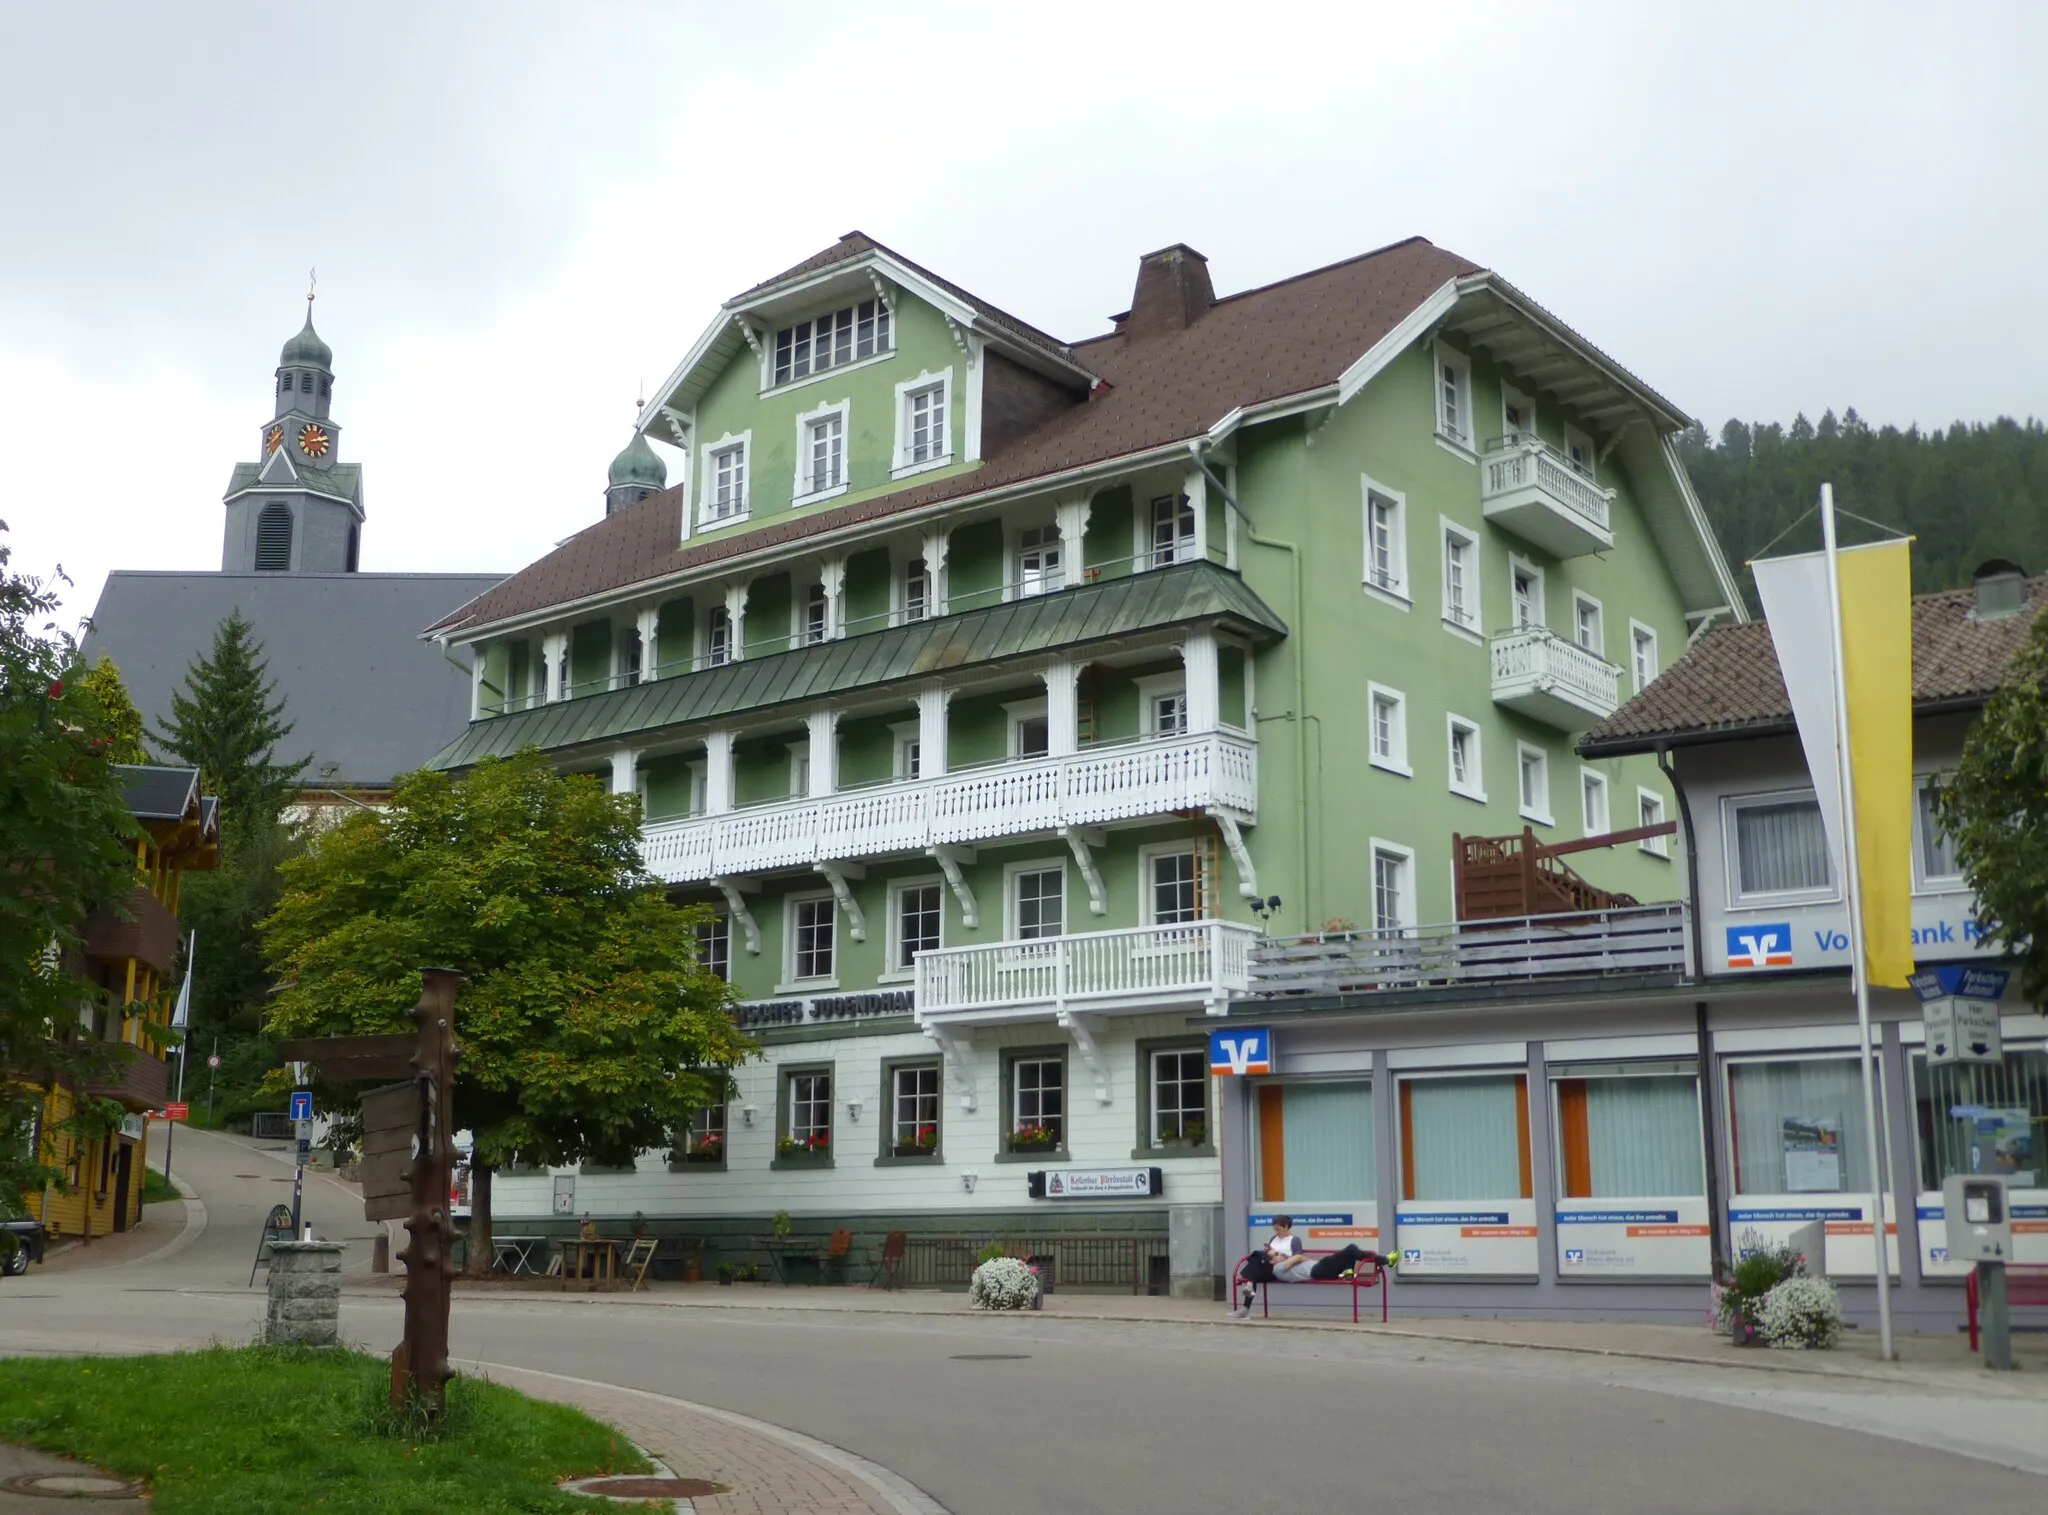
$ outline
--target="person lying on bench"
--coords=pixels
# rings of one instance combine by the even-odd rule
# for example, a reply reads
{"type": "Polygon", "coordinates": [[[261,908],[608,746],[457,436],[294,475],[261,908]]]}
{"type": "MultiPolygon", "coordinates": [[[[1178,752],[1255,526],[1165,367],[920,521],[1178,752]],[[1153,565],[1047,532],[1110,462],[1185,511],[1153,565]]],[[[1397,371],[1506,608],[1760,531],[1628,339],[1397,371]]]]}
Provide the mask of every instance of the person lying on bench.
{"type": "Polygon", "coordinates": [[[1294,1235],[1291,1216],[1275,1216],[1273,1233],[1264,1247],[1248,1255],[1241,1270],[1244,1287],[1232,1314],[1239,1318],[1248,1316],[1257,1284],[1275,1282],[1298,1282],[1309,1278],[1310,1259],[1306,1257],[1300,1237],[1294,1235]]]}
{"type": "Polygon", "coordinates": [[[1390,1259],[1379,1253],[1350,1244],[1340,1250],[1318,1258],[1310,1270],[1309,1277],[1314,1280],[1342,1279],[1352,1275],[1361,1267],[1368,1264],[1384,1269],[1390,1266],[1390,1259]]]}

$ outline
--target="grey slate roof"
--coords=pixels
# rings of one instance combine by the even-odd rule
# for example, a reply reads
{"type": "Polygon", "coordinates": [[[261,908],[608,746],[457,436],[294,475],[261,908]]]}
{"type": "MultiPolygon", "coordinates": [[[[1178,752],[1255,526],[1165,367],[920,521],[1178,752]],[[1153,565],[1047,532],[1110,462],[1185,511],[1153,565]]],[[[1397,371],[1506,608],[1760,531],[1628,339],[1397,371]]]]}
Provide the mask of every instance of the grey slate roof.
{"type": "Polygon", "coordinates": [[[472,574],[253,574],[116,571],[106,581],[83,649],[90,660],[111,656],[149,727],[150,747],[191,664],[207,653],[219,623],[238,605],[261,641],[269,676],[285,699],[285,718],[296,726],[276,752],[281,762],[312,755],[306,782],[313,787],[328,762],[336,766],[326,783],[379,788],[401,773],[421,767],[465,726],[469,709],[469,672],[448,662],[439,646],[418,640],[418,629],[493,586],[500,576],[472,574]]]}
{"type": "MultiPolygon", "coordinates": [[[[321,496],[354,503],[360,495],[360,465],[355,463],[337,463],[327,470],[299,467],[297,483],[274,486],[279,488],[301,489],[321,496]]],[[[229,498],[261,484],[262,463],[242,462],[234,465],[224,498],[229,498]]]]}
{"type": "Polygon", "coordinates": [[[915,682],[939,670],[1000,661],[1111,640],[1138,631],[1226,619],[1262,637],[1285,636],[1287,626],[1236,574],[1202,560],[812,646],[757,656],[721,666],[476,722],[433,761],[434,768],[453,769],[532,746],[556,750],[734,714],[815,700],[837,691],[915,682]]]}
{"type": "Polygon", "coordinates": [[[124,787],[124,803],[136,819],[179,821],[197,808],[200,771],[192,767],[145,765],[115,765],[124,787]]]}

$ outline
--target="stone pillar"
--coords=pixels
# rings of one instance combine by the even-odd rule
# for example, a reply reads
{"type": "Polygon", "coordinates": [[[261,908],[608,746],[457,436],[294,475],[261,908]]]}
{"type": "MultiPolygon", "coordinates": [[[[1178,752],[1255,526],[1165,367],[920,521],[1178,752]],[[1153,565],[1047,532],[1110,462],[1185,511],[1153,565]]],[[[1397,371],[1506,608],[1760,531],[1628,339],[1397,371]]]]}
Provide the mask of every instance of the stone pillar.
{"type": "Polygon", "coordinates": [[[1217,1280],[1231,1270],[1220,1264],[1217,1248],[1219,1207],[1203,1205],[1175,1205],[1167,1209],[1168,1227],[1170,1292],[1173,1297],[1208,1301],[1217,1298],[1217,1280]]]}
{"type": "Polygon", "coordinates": [[[1042,674],[1047,691],[1048,756],[1056,758],[1074,755],[1078,747],[1078,712],[1077,689],[1079,665],[1065,660],[1051,664],[1042,674]]]}
{"type": "Polygon", "coordinates": [[[828,798],[836,789],[837,751],[836,729],[840,713],[836,709],[827,708],[811,712],[805,717],[808,733],[808,798],[828,798]]]}
{"type": "Polygon", "coordinates": [[[947,771],[948,713],[951,691],[944,686],[930,685],[919,690],[917,698],[919,731],[919,779],[929,779],[944,776],[947,771]]]}
{"type": "Polygon", "coordinates": [[[1215,731],[1220,723],[1220,668],[1216,638],[1212,629],[1201,628],[1188,632],[1182,646],[1184,664],[1187,725],[1189,734],[1204,734],[1215,731]]]}
{"type": "Polygon", "coordinates": [[[324,1346],[337,1344],[342,1243],[323,1241],[279,1241],[272,1244],[263,1339],[266,1344],[324,1346]]]}
{"type": "Polygon", "coordinates": [[[705,813],[709,815],[725,814],[733,808],[734,784],[733,745],[734,733],[729,729],[715,729],[706,733],[705,813]]]}

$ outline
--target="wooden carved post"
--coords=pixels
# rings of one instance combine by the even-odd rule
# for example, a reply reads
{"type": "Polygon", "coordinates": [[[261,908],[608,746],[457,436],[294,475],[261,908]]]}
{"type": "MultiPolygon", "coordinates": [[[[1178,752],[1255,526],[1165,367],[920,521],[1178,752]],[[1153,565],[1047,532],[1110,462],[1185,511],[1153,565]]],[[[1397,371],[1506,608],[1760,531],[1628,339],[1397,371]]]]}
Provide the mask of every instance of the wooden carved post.
{"type": "Polygon", "coordinates": [[[447,1191],[454,1163],[452,1093],[454,1057],[454,1002],[462,975],[447,969],[425,969],[421,999],[411,1014],[419,1029],[413,1060],[418,1101],[412,1160],[405,1174],[410,1184],[411,1210],[405,1224],[411,1240],[399,1257],[408,1270],[404,1292],[404,1340],[392,1354],[391,1403],[402,1408],[410,1392],[436,1417],[442,1412],[446,1385],[451,1283],[449,1263],[455,1232],[447,1191]]]}

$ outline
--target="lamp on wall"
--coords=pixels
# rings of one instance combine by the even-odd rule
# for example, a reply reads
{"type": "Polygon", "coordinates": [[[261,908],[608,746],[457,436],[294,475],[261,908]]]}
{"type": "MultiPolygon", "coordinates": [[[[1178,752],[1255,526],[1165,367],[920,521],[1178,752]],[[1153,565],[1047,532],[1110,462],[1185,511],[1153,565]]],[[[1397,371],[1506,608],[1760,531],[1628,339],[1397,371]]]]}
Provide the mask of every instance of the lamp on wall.
{"type": "Polygon", "coordinates": [[[978,1178],[978,1174],[972,1171],[966,1171],[961,1174],[961,1180],[965,1191],[970,1193],[974,1192],[978,1178]]]}
{"type": "Polygon", "coordinates": [[[849,1121],[858,1123],[862,1107],[862,1100],[857,1097],[847,1099],[846,1105],[849,1121]]]}
{"type": "Polygon", "coordinates": [[[755,1104],[748,1103],[741,1106],[741,1115],[743,1125],[750,1127],[754,1125],[756,1110],[755,1104]]]}

